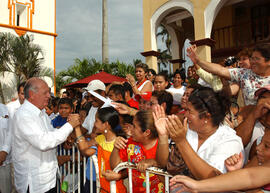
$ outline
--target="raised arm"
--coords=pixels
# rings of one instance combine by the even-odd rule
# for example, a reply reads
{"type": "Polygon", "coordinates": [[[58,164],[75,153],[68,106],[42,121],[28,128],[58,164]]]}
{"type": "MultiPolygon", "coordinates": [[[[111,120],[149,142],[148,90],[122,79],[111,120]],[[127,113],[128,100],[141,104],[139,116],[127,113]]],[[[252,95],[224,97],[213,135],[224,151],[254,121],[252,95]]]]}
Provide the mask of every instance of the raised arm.
{"type": "Polygon", "coordinates": [[[33,117],[29,115],[21,117],[16,117],[16,115],[14,116],[13,123],[19,128],[15,131],[21,133],[21,136],[33,146],[40,150],[44,151],[49,150],[54,148],[58,145],[64,142],[73,129],[73,127],[80,125],[80,118],[78,114],[71,114],[69,117],[69,121],[60,128],[58,129],[53,129],[51,125],[48,122],[48,126],[51,127],[49,131],[45,128],[44,124],[41,123],[41,121],[33,121],[34,117],[33,117]]]}
{"type": "Polygon", "coordinates": [[[258,119],[264,115],[266,112],[267,114],[268,109],[270,109],[270,103],[269,99],[265,98],[264,99],[260,99],[255,107],[248,115],[244,121],[237,127],[235,129],[237,133],[237,135],[241,137],[244,145],[245,146],[250,142],[255,124],[257,119],[258,119]]]}
{"type": "Polygon", "coordinates": [[[110,156],[110,164],[112,171],[119,163],[123,162],[122,161],[119,155],[119,151],[120,149],[124,149],[126,148],[126,144],[128,140],[123,138],[124,137],[117,137],[115,141],[114,148],[110,156]]]}
{"type": "Polygon", "coordinates": [[[161,168],[165,168],[167,165],[169,154],[169,153],[168,134],[166,128],[166,117],[164,109],[159,105],[158,104],[155,108],[153,113],[154,121],[158,134],[158,144],[156,152],[156,160],[158,164],[161,168]]]}
{"type": "Polygon", "coordinates": [[[270,164],[269,162],[261,166],[242,169],[231,172],[212,178],[200,181],[196,181],[188,177],[184,176],[176,176],[170,180],[170,184],[172,188],[179,186],[183,188],[177,192],[184,192],[187,190],[194,192],[221,192],[239,190],[246,189],[244,190],[257,188],[267,184],[270,182],[270,174],[269,176],[270,168],[270,164]]]}
{"type": "Polygon", "coordinates": [[[147,92],[152,92],[152,88],[153,86],[151,82],[150,81],[145,84],[141,90],[142,91],[139,91],[136,85],[136,83],[135,79],[131,74],[127,74],[126,78],[132,87],[133,92],[136,96],[136,94],[141,94],[147,92]]]}
{"type": "Polygon", "coordinates": [[[228,69],[220,65],[215,63],[211,63],[206,61],[201,60],[196,52],[197,48],[196,45],[190,46],[192,47],[187,48],[187,54],[190,59],[191,59],[194,64],[197,64],[202,68],[208,72],[213,74],[216,75],[217,75],[226,79],[229,80],[231,79],[230,74],[228,69]]]}
{"type": "Polygon", "coordinates": [[[90,140],[92,141],[87,141],[82,132],[80,127],[79,126],[75,128],[76,139],[76,143],[78,144],[79,151],[85,156],[89,156],[87,157],[94,155],[96,153],[96,149],[92,148],[90,148],[91,146],[96,145],[96,143],[94,139],[90,140]]]}

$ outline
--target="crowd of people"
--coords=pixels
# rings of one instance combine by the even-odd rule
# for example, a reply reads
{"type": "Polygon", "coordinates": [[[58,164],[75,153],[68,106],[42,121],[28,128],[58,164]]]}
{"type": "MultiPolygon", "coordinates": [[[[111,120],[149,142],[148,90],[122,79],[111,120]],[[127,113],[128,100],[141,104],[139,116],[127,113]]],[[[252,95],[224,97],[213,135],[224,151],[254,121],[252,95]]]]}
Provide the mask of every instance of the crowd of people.
{"type": "MultiPolygon", "coordinates": [[[[18,86],[18,99],[5,105],[0,103],[0,193],[7,193],[13,192],[24,193],[57,192],[56,186],[58,166],[70,161],[70,156],[57,155],[57,148],[61,143],[66,150],[75,145],[83,156],[88,157],[96,155],[98,159],[98,173],[102,192],[110,192],[110,181],[116,181],[117,192],[128,192],[124,180],[128,175],[127,170],[122,170],[118,173],[112,171],[122,162],[131,162],[137,166],[132,173],[133,192],[138,193],[146,192],[146,169],[153,166],[162,168],[174,177],[170,179],[170,191],[175,192],[219,192],[237,190],[242,190],[248,192],[265,192],[270,191],[269,165],[270,161],[270,44],[263,44],[250,49],[245,48],[236,56],[237,60],[228,59],[217,64],[208,62],[201,59],[196,51],[197,47],[194,45],[188,48],[187,52],[194,65],[187,69],[187,77],[185,69],[176,69],[171,80],[165,72],[156,73],[153,69],[149,69],[146,64],[140,63],[135,66],[135,77],[127,73],[125,82],[113,82],[107,86],[101,80],[92,80],[85,88],[79,89],[70,88],[59,97],[51,96],[50,90],[46,82],[38,78],[32,78],[18,86]]],[[[150,193],[156,193],[165,192],[164,183],[164,178],[150,173],[150,193]]],[[[83,188],[83,192],[88,193],[90,181],[90,164],[87,164],[86,181],[83,188]]],[[[96,186],[94,170],[93,186],[95,191],[96,186]]]]}

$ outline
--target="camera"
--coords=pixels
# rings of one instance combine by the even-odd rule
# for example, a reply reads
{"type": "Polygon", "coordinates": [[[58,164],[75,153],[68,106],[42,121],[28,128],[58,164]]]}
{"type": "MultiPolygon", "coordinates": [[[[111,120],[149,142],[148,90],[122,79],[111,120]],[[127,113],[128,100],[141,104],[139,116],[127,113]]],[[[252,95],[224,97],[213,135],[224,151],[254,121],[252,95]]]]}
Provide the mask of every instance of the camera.
{"type": "Polygon", "coordinates": [[[224,66],[231,66],[237,62],[238,61],[236,57],[232,56],[231,56],[226,59],[224,64],[226,65],[224,66]]]}

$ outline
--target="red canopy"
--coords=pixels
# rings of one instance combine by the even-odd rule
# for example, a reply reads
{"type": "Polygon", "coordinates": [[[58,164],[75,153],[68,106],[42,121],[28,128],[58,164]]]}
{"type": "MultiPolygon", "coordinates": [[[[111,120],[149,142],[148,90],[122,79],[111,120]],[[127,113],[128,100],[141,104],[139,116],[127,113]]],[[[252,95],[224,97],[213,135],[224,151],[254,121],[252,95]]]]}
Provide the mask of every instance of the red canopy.
{"type": "Polygon", "coordinates": [[[82,87],[86,87],[90,81],[97,79],[101,81],[106,84],[107,83],[111,83],[115,81],[122,82],[127,80],[124,78],[109,74],[110,73],[103,72],[99,72],[99,73],[92,75],[82,79],[68,84],[63,87],[76,87],[80,88],[82,87]]]}

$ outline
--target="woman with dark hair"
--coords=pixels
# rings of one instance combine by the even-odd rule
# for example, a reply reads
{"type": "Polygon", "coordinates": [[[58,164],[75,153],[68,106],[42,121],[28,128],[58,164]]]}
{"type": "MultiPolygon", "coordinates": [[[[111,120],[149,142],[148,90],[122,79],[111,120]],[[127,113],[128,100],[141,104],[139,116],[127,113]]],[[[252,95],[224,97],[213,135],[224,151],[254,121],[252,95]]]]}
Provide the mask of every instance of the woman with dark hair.
{"type": "Polygon", "coordinates": [[[197,48],[195,44],[187,49],[188,55],[194,64],[197,64],[206,71],[231,81],[235,83],[238,83],[243,93],[245,105],[252,105],[256,104],[256,99],[254,95],[255,91],[260,88],[270,84],[270,44],[261,44],[256,46],[253,50],[252,55],[250,59],[250,63],[251,65],[250,69],[244,68],[233,68],[229,69],[219,65],[219,64],[212,63],[201,60],[196,51],[197,48]]]}
{"type": "MultiPolygon", "coordinates": [[[[123,183],[121,174],[118,174],[112,171],[110,165],[109,161],[111,153],[114,147],[114,143],[117,136],[123,135],[123,131],[119,125],[119,115],[117,111],[112,107],[106,107],[98,110],[96,116],[96,120],[94,124],[95,131],[91,132],[99,134],[96,138],[91,140],[92,141],[87,141],[82,133],[80,128],[75,128],[76,138],[77,136],[76,142],[78,145],[80,151],[83,155],[88,157],[97,154],[99,166],[99,175],[101,187],[101,192],[110,192],[110,181],[117,180],[116,187],[117,185],[117,192],[126,193],[126,189],[123,183]],[[89,146],[89,144],[96,144],[97,142],[97,147],[94,145],[89,146]]],[[[85,187],[88,189],[90,180],[88,175],[85,187]]],[[[86,167],[91,167],[88,163],[86,167]]]]}
{"type": "Polygon", "coordinates": [[[154,82],[156,74],[156,71],[153,69],[149,69],[147,75],[148,80],[150,80],[153,84],[154,82]]]}
{"type": "Polygon", "coordinates": [[[137,63],[135,67],[135,74],[137,81],[135,81],[135,79],[131,74],[127,74],[126,78],[132,87],[134,95],[135,94],[141,94],[151,92],[153,91],[153,86],[151,81],[147,79],[148,68],[147,64],[141,63],[137,63]]]}
{"type": "Polygon", "coordinates": [[[173,77],[173,85],[168,89],[166,90],[169,92],[173,95],[173,100],[174,98],[173,104],[176,105],[180,105],[181,101],[181,99],[186,89],[186,87],[182,84],[185,83],[186,75],[185,76],[185,71],[182,67],[182,69],[178,69],[174,72],[173,77]]]}
{"type": "Polygon", "coordinates": [[[158,73],[155,78],[154,83],[154,90],[157,91],[161,91],[165,90],[168,86],[169,85],[169,81],[168,76],[166,72],[162,71],[163,72],[158,73]]]}
{"type": "MultiPolygon", "coordinates": [[[[159,142],[156,159],[160,166],[164,167],[168,166],[169,151],[168,140],[169,136],[175,143],[176,150],[173,152],[178,155],[179,159],[183,159],[183,161],[186,166],[185,171],[193,176],[198,179],[203,179],[218,175],[226,172],[226,168],[224,162],[228,157],[236,153],[240,153],[243,149],[241,138],[237,136],[234,130],[222,124],[226,114],[229,110],[230,102],[227,98],[218,93],[215,93],[211,88],[201,87],[193,91],[188,99],[184,122],[183,124],[176,115],[165,117],[162,108],[157,108],[154,114],[156,127],[159,134],[159,142]]],[[[171,172],[175,175],[176,173],[171,172]]]]}

